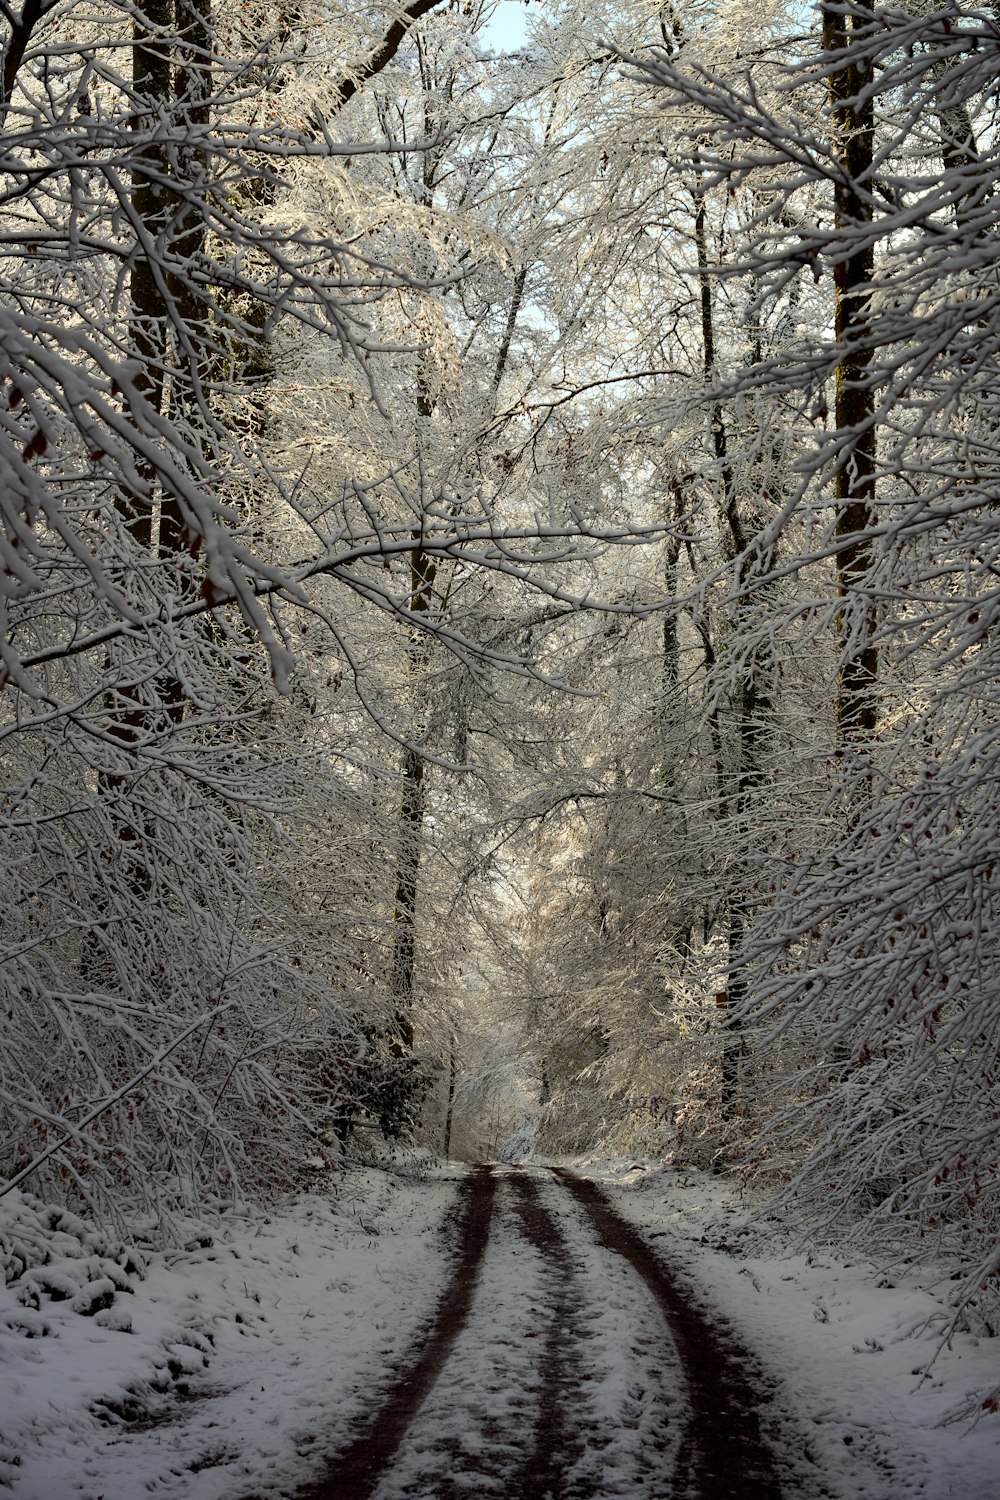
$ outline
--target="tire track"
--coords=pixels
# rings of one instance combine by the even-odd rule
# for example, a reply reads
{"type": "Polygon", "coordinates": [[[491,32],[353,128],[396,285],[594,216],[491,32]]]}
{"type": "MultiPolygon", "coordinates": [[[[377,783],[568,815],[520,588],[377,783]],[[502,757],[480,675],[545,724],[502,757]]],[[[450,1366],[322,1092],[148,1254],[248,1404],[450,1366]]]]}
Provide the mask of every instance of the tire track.
{"type": "MultiPolygon", "coordinates": [[[[487,1495],[497,1500],[555,1500],[550,1484],[558,1482],[562,1466],[554,1452],[538,1471],[537,1458],[546,1451],[543,1413],[559,1424],[562,1411],[556,1349],[566,1331],[568,1254],[564,1253],[559,1226],[539,1201],[539,1184],[524,1181],[524,1174],[503,1171],[497,1173],[497,1195],[490,1238],[470,1316],[433,1391],[429,1391],[375,1493],[375,1500],[464,1500],[487,1495]]],[[[552,1190],[543,1176],[540,1192],[552,1190]]]]}
{"type": "Polygon", "coordinates": [[[525,1237],[544,1262],[551,1285],[548,1326],[540,1360],[541,1390],[534,1448],[526,1459],[512,1493],[520,1500],[563,1500],[565,1476],[583,1447],[581,1435],[572,1431],[568,1418],[573,1393],[579,1391],[583,1372],[577,1351],[567,1347],[567,1338],[572,1336],[572,1324],[581,1312],[581,1299],[576,1284],[576,1270],[563,1232],[542,1201],[536,1181],[519,1172],[508,1179],[517,1197],[516,1208],[525,1237]]]}
{"type": "Polygon", "coordinates": [[[599,1187],[563,1168],[549,1168],[586,1211],[602,1246],[625,1259],[643,1279],[662,1311],[680,1353],[694,1411],[689,1437],[681,1456],[678,1495],[697,1500],[783,1500],[772,1455],[762,1437],[757,1413],[758,1399],[743,1365],[746,1356],[730,1339],[721,1339],[635,1229],[617,1214],[599,1187]]]}
{"type": "Polygon", "coordinates": [[[325,1477],[297,1495],[297,1500],[369,1500],[380,1486],[425,1500],[459,1500],[486,1491],[506,1500],[604,1500],[612,1494],[671,1496],[671,1500],[782,1500],[775,1462],[760,1432],[757,1397],[745,1352],[715,1329],[634,1228],[619,1216],[599,1186],[562,1168],[549,1168],[551,1188],[539,1187],[546,1180],[519,1170],[497,1179],[485,1165],[469,1175],[458,1225],[456,1263],[420,1346],[395,1366],[393,1383],[341,1453],[327,1461],[325,1477]],[[511,1252],[509,1231],[490,1239],[498,1180],[509,1190],[503,1221],[534,1254],[529,1281],[511,1280],[503,1258],[511,1252]],[[627,1392],[614,1372],[602,1400],[595,1382],[594,1358],[611,1357],[613,1371],[620,1370],[623,1349],[638,1360],[647,1389],[627,1392]],[[621,1324],[606,1309],[631,1307],[637,1289],[631,1275],[636,1272],[660,1314],[637,1340],[634,1319],[621,1324]],[[611,1302],[599,1295],[588,1298],[589,1277],[608,1278],[607,1253],[629,1268],[611,1302]],[[570,1219],[545,1202],[552,1188],[570,1198],[570,1219]],[[638,1449],[621,1446],[621,1435],[640,1432],[640,1419],[646,1426],[638,1449]],[[666,1360],[648,1354],[657,1342],[674,1350],[666,1360]],[[600,1346],[618,1328],[631,1342],[600,1346]],[[632,1451],[643,1460],[631,1479],[627,1465],[632,1451]],[[498,1280],[482,1282],[484,1260],[498,1280]],[[686,1388],[680,1422],[677,1426],[677,1396],[686,1388]],[[508,1351],[525,1351],[512,1365],[508,1351]],[[664,1402],[674,1437],[664,1424],[664,1402]],[[441,1391],[433,1393],[447,1365],[441,1391]]]}
{"type": "Polygon", "coordinates": [[[581,1375],[571,1409],[577,1444],[568,1468],[560,1476],[560,1497],[574,1500],[688,1500],[686,1442],[691,1424],[692,1406],[682,1358],[655,1297],[632,1265],[605,1245],[588,1214],[560,1180],[550,1172],[546,1195],[554,1197],[561,1227],[573,1251],[578,1278],[586,1288],[586,1300],[577,1317],[581,1375]]]}
{"type": "Polygon", "coordinates": [[[432,1324],[422,1337],[422,1349],[416,1360],[404,1359],[399,1375],[369,1419],[357,1429],[349,1446],[327,1463],[327,1475],[311,1489],[299,1493],[299,1500],[368,1500],[389,1467],[411,1423],[433,1387],[460,1332],[467,1321],[488,1239],[496,1185],[490,1165],[475,1168],[465,1187],[466,1200],[458,1231],[457,1259],[452,1275],[440,1298],[432,1324]]]}

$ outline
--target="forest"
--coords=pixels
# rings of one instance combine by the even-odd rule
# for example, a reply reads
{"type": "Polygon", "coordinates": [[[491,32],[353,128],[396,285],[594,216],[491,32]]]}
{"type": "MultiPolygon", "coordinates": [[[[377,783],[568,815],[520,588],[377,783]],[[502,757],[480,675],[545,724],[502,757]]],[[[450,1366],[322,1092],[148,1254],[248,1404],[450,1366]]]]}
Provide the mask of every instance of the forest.
{"type": "Polygon", "coordinates": [[[139,1220],[166,1243],[175,1223],[236,1201],[267,1205],[327,1164],[400,1140],[467,1161],[599,1151],[686,1163],[768,1191],[784,1211],[845,1242],[917,1246],[955,1278],[955,1302],[996,1316],[1000,1283],[1000,154],[1000,14],[993,4],[652,0],[531,0],[518,42],[497,41],[494,0],[28,0],[3,5],[0,304],[1,922],[0,1195],[18,1190],[124,1233],[139,1220]]]}

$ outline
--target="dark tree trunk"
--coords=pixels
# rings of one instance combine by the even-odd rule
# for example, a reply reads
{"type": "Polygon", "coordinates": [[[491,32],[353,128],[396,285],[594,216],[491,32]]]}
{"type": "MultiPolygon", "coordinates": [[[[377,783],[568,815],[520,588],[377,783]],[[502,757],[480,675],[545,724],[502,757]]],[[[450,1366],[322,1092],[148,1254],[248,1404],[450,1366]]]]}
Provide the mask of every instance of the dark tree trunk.
{"type": "MultiPolygon", "coordinates": [[[[840,445],[835,481],[838,588],[841,604],[838,621],[842,657],[837,702],[838,735],[843,743],[866,740],[874,733],[876,720],[877,648],[873,640],[875,621],[869,578],[876,483],[876,439],[873,392],[868,379],[871,360],[870,300],[874,267],[874,247],[864,230],[872,223],[873,211],[869,186],[874,152],[874,113],[872,101],[863,92],[872,83],[871,62],[847,58],[831,72],[829,84],[834,148],[839,171],[835,189],[836,226],[844,232],[845,252],[834,266],[835,334],[838,350],[835,392],[835,421],[840,445]]],[[[823,8],[823,42],[825,51],[836,58],[848,48],[858,29],[873,22],[870,7],[840,2],[823,8]]]]}

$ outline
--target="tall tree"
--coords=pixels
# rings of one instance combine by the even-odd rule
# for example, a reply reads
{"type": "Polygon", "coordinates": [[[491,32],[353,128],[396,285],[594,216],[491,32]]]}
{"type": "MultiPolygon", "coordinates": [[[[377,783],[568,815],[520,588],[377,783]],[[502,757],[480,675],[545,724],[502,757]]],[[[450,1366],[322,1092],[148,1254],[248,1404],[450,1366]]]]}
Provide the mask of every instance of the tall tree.
{"type": "Polygon", "coordinates": [[[992,641],[981,548],[991,520],[982,464],[997,407],[996,298],[981,239],[994,212],[995,162],[974,147],[974,121],[994,104],[995,22],[960,5],[890,17],[847,3],[824,7],[824,32],[785,64],[747,58],[744,78],[716,74],[694,59],[642,65],[712,141],[699,158],[730,191],[751,184],[761,205],[746,234],[743,265],[759,282],[758,304],[792,313],[783,347],[755,358],[724,384],[728,398],[776,396],[798,412],[798,481],[747,556],[743,657],[765,641],[813,654],[818,686],[837,702],[837,733],[818,696],[809,732],[789,737],[786,764],[757,807],[770,828],[778,876],[745,940],[746,1022],[765,1029],[777,1108],[761,1115],[760,1160],[793,1159],[799,1200],[818,1213],[861,1211],[866,1233],[931,1233],[969,1274],[956,1295],[966,1298],[994,1260],[982,1237],[992,1211],[982,1151],[996,1136],[996,1082],[983,1066],[997,1019],[982,986],[983,965],[991,972],[997,919],[991,862],[967,831],[994,826],[995,813],[978,771],[993,755],[993,708],[983,672],[992,641]],[[760,567],[761,545],[781,541],[780,566],[760,567]],[[811,124],[816,104],[825,105],[826,132],[811,124]]]}
{"type": "Polygon", "coordinates": [[[838,351],[835,380],[834,419],[839,450],[835,470],[838,587],[842,602],[839,624],[843,653],[837,708],[841,737],[847,742],[872,736],[876,721],[877,652],[873,603],[869,591],[872,528],[875,521],[876,457],[875,392],[868,375],[874,353],[870,312],[875,266],[875,245],[870,230],[875,213],[871,182],[875,158],[875,119],[872,59],[866,48],[852,45],[872,27],[874,16],[871,6],[836,2],[823,7],[823,45],[829,71],[833,151],[835,228],[845,247],[833,265],[834,333],[838,351]]]}

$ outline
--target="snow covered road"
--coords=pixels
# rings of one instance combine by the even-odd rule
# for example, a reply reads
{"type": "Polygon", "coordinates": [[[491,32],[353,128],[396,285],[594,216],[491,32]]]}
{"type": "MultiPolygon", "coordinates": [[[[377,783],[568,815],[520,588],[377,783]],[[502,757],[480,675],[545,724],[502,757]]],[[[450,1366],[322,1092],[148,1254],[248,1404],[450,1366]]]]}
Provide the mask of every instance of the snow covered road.
{"type": "Polygon", "coordinates": [[[9,1264],[0,1292],[0,1494],[26,1500],[443,1500],[494,1495],[501,1500],[775,1500],[996,1500],[1000,1470],[1000,1427],[981,1397],[996,1385],[996,1339],[976,1325],[950,1332],[949,1281],[933,1287],[933,1265],[883,1267],[796,1242],[789,1227],[713,1175],[629,1160],[474,1169],[426,1160],[352,1170],[266,1215],[230,1210],[214,1224],[195,1223],[174,1248],[132,1247],[26,1195],[10,1194],[0,1210],[0,1248],[9,1264]]]}
{"type": "Polygon", "coordinates": [[[656,1500],[780,1500],[772,1459],[760,1437],[752,1384],[744,1373],[741,1352],[726,1344],[684,1299],[637,1233],[616,1214],[598,1187],[561,1170],[479,1168],[466,1185],[456,1268],[420,1347],[346,1451],[330,1456],[327,1479],[302,1493],[302,1500],[448,1500],[493,1494],[508,1500],[604,1500],[641,1495],[656,1500]]]}

